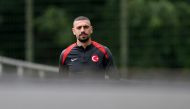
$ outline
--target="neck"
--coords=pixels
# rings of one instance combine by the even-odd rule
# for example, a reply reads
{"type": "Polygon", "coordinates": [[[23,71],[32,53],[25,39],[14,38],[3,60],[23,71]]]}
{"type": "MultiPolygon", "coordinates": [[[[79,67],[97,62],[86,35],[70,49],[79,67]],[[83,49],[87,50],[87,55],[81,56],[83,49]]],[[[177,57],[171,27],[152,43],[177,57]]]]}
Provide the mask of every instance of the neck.
{"type": "Polygon", "coordinates": [[[79,46],[83,46],[81,47],[85,48],[92,43],[92,40],[90,38],[88,41],[83,43],[84,42],[79,42],[81,41],[77,40],[77,45],[79,46]]]}

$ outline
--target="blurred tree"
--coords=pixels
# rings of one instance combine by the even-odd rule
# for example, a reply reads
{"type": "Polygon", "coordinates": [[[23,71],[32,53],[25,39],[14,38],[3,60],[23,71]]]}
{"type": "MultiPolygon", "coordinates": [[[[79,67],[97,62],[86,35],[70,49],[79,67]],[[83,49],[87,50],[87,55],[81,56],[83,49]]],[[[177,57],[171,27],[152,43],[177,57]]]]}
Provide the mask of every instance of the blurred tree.
{"type": "Polygon", "coordinates": [[[120,63],[122,71],[125,74],[122,76],[126,77],[126,73],[128,73],[127,70],[128,70],[127,67],[128,49],[127,51],[128,47],[128,31],[127,24],[128,26],[127,13],[128,15],[127,4],[128,4],[126,0],[120,0],[120,12],[119,10],[120,14],[120,49],[121,47],[120,52],[120,63]]]}
{"type": "Polygon", "coordinates": [[[2,24],[3,20],[1,14],[0,17],[0,26],[2,24]]]}
{"type": "Polygon", "coordinates": [[[109,47],[113,54],[116,64],[120,66],[120,56],[119,51],[121,50],[120,47],[120,38],[119,23],[120,19],[119,21],[119,14],[120,16],[119,9],[119,1],[117,0],[106,0],[106,2],[104,8],[103,8],[101,13],[102,19],[101,23],[97,25],[97,28],[101,29],[103,31],[98,31],[101,32],[101,38],[97,40],[100,42],[103,43],[109,47]]]}
{"type": "Polygon", "coordinates": [[[176,31],[176,35],[178,36],[175,40],[176,44],[175,49],[176,47],[176,53],[179,60],[179,64],[180,63],[182,67],[186,68],[190,68],[190,49],[189,51],[190,43],[190,30],[189,32],[190,28],[190,5],[184,2],[179,2],[181,3],[176,3],[177,12],[178,16],[179,23],[178,26],[178,30],[176,31]]]}
{"type": "Polygon", "coordinates": [[[54,7],[49,7],[44,13],[44,14],[36,19],[36,27],[40,35],[38,36],[45,37],[43,36],[47,37],[49,36],[52,40],[55,43],[62,46],[70,44],[72,41],[73,37],[71,37],[72,35],[72,30],[71,32],[72,25],[71,20],[70,22],[66,13],[63,9],[54,7]]]}
{"type": "Polygon", "coordinates": [[[33,60],[34,56],[34,43],[33,28],[33,14],[34,16],[33,9],[33,0],[25,0],[25,60],[32,62],[33,62],[34,58],[33,60]]]}
{"type": "MultiPolygon", "coordinates": [[[[73,42],[74,37],[71,32],[72,24],[70,20],[68,20],[68,17],[66,13],[63,9],[55,7],[51,7],[46,10],[45,10],[44,14],[43,14],[36,19],[36,38],[35,36],[36,42],[36,60],[37,62],[41,62],[45,60],[42,59],[49,57],[54,57],[57,52],[58,52],[56,48],[60,48],[64,49],[67,46],[73,42]],[[46,57],[42,57],[43,55],[46,51],[53,51],[47,54],[46,53],[46,57]]],[[[52,63],[51,61],[53,60],[49,59],[50,62],[46,62],[48,63],[52,63]]],[[[59,53],[61,52],[60,50],[59,53]]]]}
{"type": "Polygon", "coordinates": [[[8,56],[11,57],[20,59],[24,59],[24,23],[25,23],[24,16],[24,0],[4,0],[0,0],[0,39],[1,37],[0,44],[0,55],[8,56]]]}
{"type": "MultiPolygon", "coordinates": [[[[148,0],[133,0],[129,2],[129,15],[130,37],[130,58],[129,62],[130,66],[141,67],[166,67],[173,68],[185,66],[184,62],[188,62],[189,61],[185,60],[188,59],[187,54],[185,50],[189,44],[190,43],[182,43],[186,46],[182,46],[185,48],[178,48],[181,47],[180,40],[180,39],[184,41],[190,38],[187,38],[190,33],[188,32],[186,27],[184,27],[184,24],[181,24],[181,18],[182,16],[188,18],[190,9],[188,4],[182,2],[174,4],[166,0],[156,0],[152,1],[148,0]],[[178,7],[183,4],[187,5],[182,7],[186,9],[186,10],[181,11],[183,10],[179,8],[178,7]],[[181,39],[183,32],[181,32],[181,30],[185,30],[186,34],[182,37],[187,37],[182,39],[181,39]],[[186,59],[182,59],[182,55],[186,55],[186,59]],[[181,55],[180,57],[179,54],[181,54],[181,55]]],[[[188,24],[187,19],[184,19],[184,23],[185,21],[187,25],[188,24]]]]}

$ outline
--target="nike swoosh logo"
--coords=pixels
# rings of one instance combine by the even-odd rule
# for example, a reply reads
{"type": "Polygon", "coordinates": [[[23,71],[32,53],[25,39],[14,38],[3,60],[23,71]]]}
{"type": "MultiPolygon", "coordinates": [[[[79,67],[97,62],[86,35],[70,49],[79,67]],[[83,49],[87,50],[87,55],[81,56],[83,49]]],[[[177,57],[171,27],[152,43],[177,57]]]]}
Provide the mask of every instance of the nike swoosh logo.
{"type": "Polygon", "coordinates": [[[73,62],[77,60],[79,58],[72,58],[71,61],[73,62]]]}

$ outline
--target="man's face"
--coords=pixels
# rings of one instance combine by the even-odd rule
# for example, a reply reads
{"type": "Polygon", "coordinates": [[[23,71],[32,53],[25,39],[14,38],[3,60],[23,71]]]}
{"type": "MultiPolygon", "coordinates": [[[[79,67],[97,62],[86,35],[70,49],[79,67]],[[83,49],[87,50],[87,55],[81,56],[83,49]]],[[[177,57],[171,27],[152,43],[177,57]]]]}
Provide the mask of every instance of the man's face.
{"type": "Polygon", "coordinates": [[[73,32],[73,33],[80,42],[85,42],[89,40],[90,36],[91,35],[93,31],[90,21],[86,20],[80,20],[78,21],[74,21],[72,30],[73,32]]]}

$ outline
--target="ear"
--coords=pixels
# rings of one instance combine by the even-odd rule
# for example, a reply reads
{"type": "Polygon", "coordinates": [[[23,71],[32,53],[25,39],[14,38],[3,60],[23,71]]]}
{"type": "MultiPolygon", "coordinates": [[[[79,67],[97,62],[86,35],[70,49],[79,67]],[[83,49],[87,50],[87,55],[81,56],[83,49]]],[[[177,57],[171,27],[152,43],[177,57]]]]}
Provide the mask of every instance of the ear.
{"type": "Polygon", "coordinates": [[[75,32],[74,28],[72,28],[73,35],[76,35],[75,32]]]}
{"type": "Polygon", "coordinates": [[[91,25],[91,35],[93,32],[93,27],[91,25]]]}

